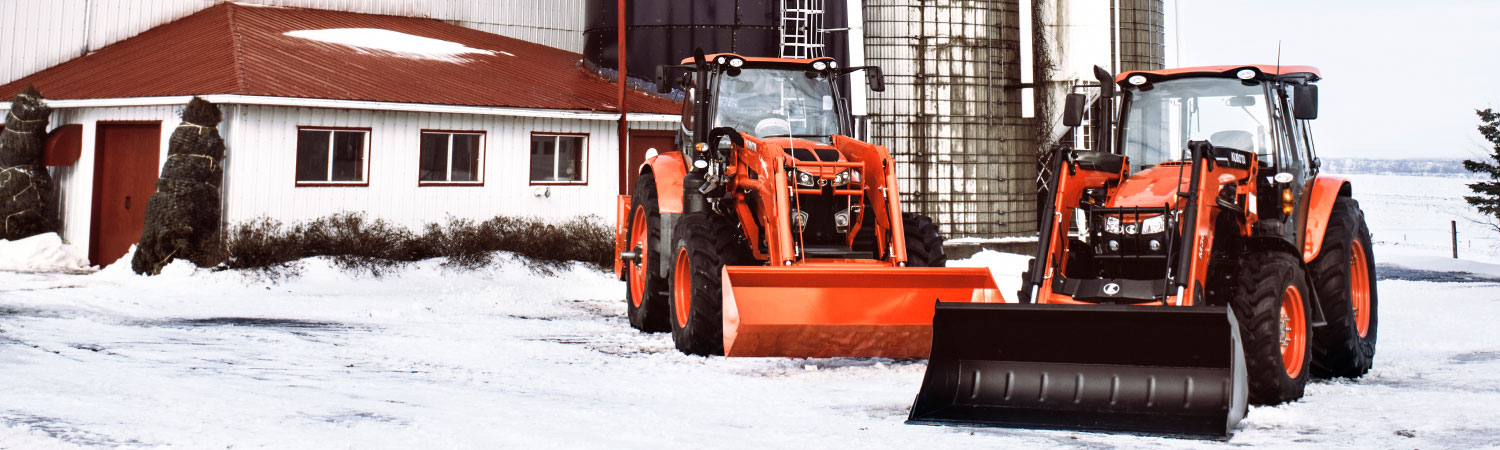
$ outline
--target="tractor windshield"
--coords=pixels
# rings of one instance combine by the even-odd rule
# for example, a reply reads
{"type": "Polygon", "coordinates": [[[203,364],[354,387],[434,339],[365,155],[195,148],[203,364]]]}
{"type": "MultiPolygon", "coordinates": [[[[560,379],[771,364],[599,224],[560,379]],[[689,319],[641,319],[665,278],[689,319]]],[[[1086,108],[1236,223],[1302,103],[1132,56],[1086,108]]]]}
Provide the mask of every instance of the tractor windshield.
{"type": "Polygon", "coordinates": [[[717,102],[714,127],[728,126],[757,137],[785,136],[829,139],[831,135],[839,134],[838,119],[832,85],[826,74],[799,70],[767,69],[757,68],[725,71],[719,79],[717,102]]]}
{"type": "Polygon", "coordinates": [[[1271,158],[1269,120],[1265,89],[1259,82],[1219,78],[1187,78],[1154,83],[1147,89],[1136,87],[1130,89],[1131,99],[1123,138],[1125,154],[1135,169],[1150,167],[1163,162],[1188,159],[1187,142],[1191,140],[1206,140],[1219,147],[1227,147],[1255,153],[1260,160],[1267,161],[1271,158]]]}

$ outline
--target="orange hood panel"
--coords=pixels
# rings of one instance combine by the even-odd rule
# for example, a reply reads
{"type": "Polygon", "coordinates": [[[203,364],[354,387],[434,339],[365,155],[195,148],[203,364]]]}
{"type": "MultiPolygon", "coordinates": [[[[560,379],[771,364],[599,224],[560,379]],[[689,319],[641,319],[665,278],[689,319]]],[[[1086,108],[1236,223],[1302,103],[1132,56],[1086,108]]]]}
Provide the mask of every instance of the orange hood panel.
{"type": "Polygon", "coordinates": [[[1188,193],[1191,176],[1191,166],[1179,164],[1162,164],[1134,174],[1120,184],[1117,192],[1107,203],[1106,207],[1160,207],[1165,205],[1176,208],[1179,192],[1188,193]]]}

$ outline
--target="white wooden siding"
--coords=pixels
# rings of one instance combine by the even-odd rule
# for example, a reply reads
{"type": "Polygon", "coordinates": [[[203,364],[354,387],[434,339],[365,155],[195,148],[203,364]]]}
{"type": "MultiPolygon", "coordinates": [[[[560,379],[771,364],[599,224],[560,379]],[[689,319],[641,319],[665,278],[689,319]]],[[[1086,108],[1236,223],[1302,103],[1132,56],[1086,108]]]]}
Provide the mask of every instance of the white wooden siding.
{"type": "MultiPolygon", "coordinates": [[[[98,49],[228,0],[0,0],[0,62],[0,85],[75,58],[98,49]]],[[[377,14],[432,18],[483,31],[517,38],[580,53],[583,47],[584,0],[433,0],[421,1],[399,0],[237,0],[242,3],[335,10],[377,14]]]]}
{"type": "Polygon", "coordinates": [[[591,214],[612,221],[618,186],[618,156],[615,121],[595,120],[524,118],[470,115],[258,106],[227,106],[226,132],[230,151],[226,160],[225,219],[232,224],[267,217],[289,224],[311,220],[341,212],[364,212],[368,218],[380,218],[418,230],[427,223],[446,223],[449,217],[482,220],[502,214],[558,219],[591,214]],[[295,187],[296,142],[298,126],[370,127],[369,186],[295,187]],[[484,186],[418,186],[420,131],[424,129],[485,131],[484,186]],[[533,132],[587,133],[586,156],[587,185],[532,186],[529,179],[530,137],[533,132]],[[548,192],[547,196],[535,196],[538,189],[548,192]]]}
{"type": "Polygon", "coordinates": [[[89,249],[96,147],[98,122],[149,121],[161,121],[159,164],[165,162],[170,135],[181,121],[179,116],[181,107],[158,106],[150,107],[69,109],[54,112],[50,126],[54,128],[67,124],[83,124],[81,155],[79,160],[71,166],[53,168],[53,177],[59,188],[63,227],[62,238],[79,249],[89,249]]]}

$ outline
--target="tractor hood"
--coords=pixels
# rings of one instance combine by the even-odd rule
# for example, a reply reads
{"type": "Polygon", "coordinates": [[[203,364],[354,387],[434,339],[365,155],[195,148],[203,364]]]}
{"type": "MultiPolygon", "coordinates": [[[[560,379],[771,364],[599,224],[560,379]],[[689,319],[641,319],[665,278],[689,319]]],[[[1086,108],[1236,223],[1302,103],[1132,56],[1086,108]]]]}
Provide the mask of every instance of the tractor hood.
{"type": "Polygon", "coordinates": [[[1178,205],[1178,192],[1188,192],[1191,175],[1191,166],[1184,163],[1171,162],[1162,164],[1134,174],[1120,184],[1117,193],[1107,203],[1106,207],[1161,207],[1165,205],[1174,208],[1178,205]]]}
{"type": "Polygon", "coordinates": [[[844,161],[843,155],[834,147],[830,145],[806,139],[782,137],[761,139],[763,142],[781,147],[787,151],[798,161],[819,161],[823,162],[844,161]]]}

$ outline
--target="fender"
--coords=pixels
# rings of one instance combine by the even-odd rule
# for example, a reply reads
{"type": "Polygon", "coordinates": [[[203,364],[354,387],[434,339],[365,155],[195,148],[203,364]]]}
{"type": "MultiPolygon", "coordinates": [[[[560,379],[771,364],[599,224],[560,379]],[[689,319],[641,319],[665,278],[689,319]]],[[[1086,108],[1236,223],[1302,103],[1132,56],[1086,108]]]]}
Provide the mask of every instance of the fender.
{"type": "Polygon", "coordinates": [[[1306,223],[1302,248],[1302,256],[1305,263],[1310,263],[1318,256],[1334,203],[1337,197],[1352,195],[1350,184],[1345,177],[1331,176],[1318,176],[1314,181],[1309,197],[1306,223]]]}
{"type": "MultiPolygon", "coordinates": [[[[654,176],[658,198],[658,212],[660,216],[660,230],[657,250],[659,255],[670,255],[674,239],[673,232],[677,221],[683,211],[683,180],[686,174],[686,165],[680,152],[673,151],[660,154],[647,160],[639,170],[641,176],[654,176]]],[[[673,260],[671,257],[661,257],[657,269],[662,276],[666,275],[673,260]]]]}
{"type": "Polygon", "coordinates": [[[639,175],[650,175],[655,178],[658,200],[659,214],[680,214],[683,210],[683,179],[686,173],[686,166],[680,152],[666,152],[647,160],[639,170],[639,175]]]}

